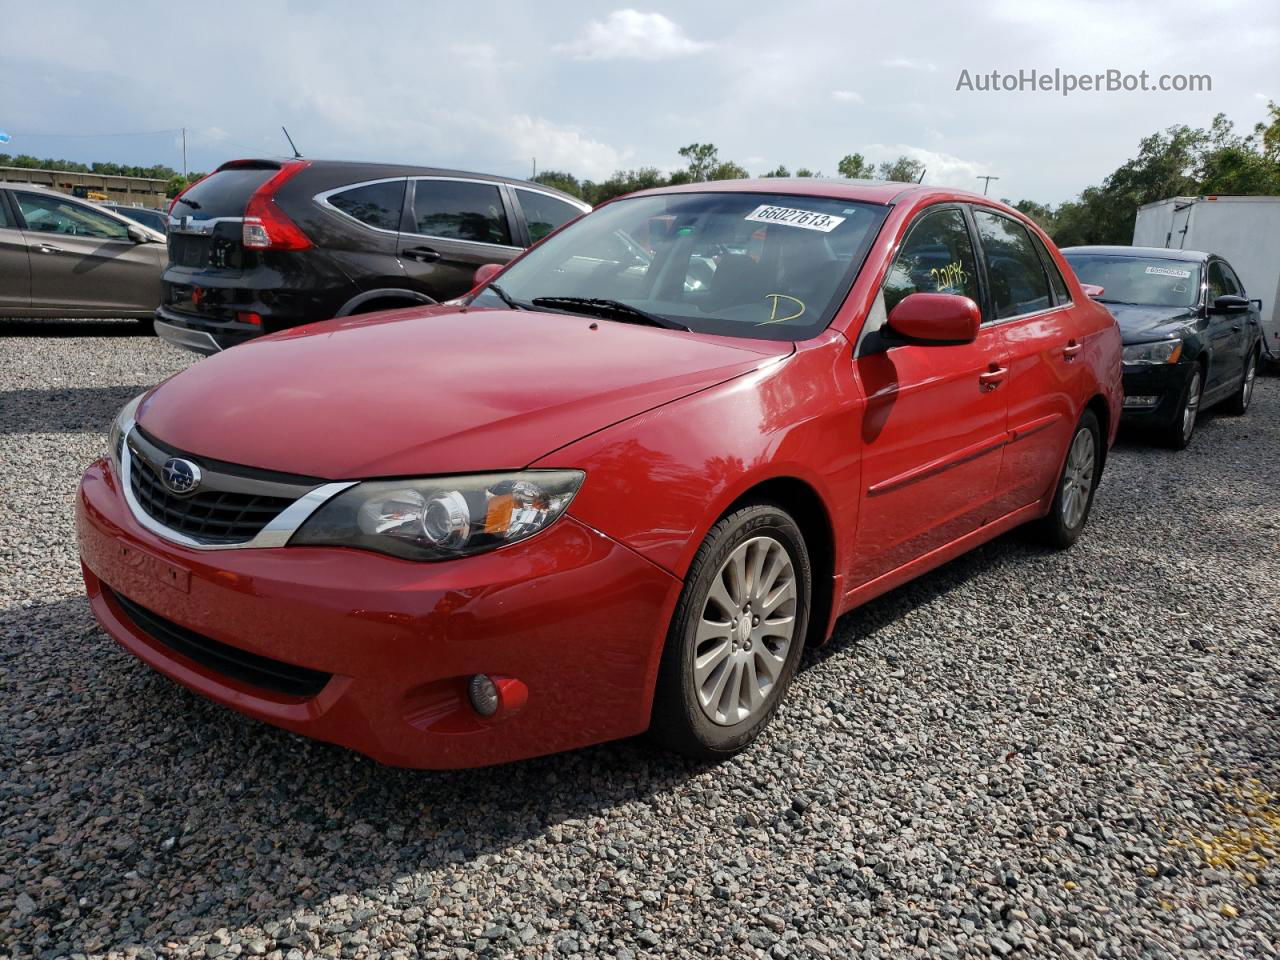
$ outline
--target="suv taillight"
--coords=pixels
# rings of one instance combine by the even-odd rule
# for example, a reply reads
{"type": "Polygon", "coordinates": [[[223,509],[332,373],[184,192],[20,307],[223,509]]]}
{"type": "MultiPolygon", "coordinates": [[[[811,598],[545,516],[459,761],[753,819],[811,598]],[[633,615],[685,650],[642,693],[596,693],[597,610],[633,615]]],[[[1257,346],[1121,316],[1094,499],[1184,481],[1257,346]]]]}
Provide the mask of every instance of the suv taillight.
{"type": "Polygon", "coordinates": [[[309,165],[306,161],[288,163],[277,173],[259,187],[250,198],[245,210],[242,228],[242,244],[248,249],[283,251],[299,251],[311,247],[312,243],[306,235],[276,204],[274,197],[279,188],[289,179],[309,165]]]}

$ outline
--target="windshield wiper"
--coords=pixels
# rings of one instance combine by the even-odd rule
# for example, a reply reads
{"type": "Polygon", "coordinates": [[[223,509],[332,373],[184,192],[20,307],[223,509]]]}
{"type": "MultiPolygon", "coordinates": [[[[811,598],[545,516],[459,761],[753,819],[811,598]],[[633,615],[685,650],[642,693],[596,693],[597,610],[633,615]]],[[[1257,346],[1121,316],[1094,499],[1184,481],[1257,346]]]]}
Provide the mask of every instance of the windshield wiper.
{"type": "Polygon", "coordinates": [[[485,289],[491,291],[501,299],[507,307],[512,309],[523,310],[529,309],[528,305],[523,304],[512,297],[496,283],[489,283],[485,289]]]}
{"type": "Polygon", "coordinates": [[[623,302],[610,299],[563,296],[535,297],[531,302],[535,306],[543,306],[594,315],[623,322],[641,323],[666,329],[691,332],[691,328],[674,320],[648,312],[623,302]]]}
{"type": "Polygon", "coordinates": [[[197,202],[180,196],[175,198],[175,202],[189,206],[192,210],[197,210],[201,208],[201,204],[197,202]]]}

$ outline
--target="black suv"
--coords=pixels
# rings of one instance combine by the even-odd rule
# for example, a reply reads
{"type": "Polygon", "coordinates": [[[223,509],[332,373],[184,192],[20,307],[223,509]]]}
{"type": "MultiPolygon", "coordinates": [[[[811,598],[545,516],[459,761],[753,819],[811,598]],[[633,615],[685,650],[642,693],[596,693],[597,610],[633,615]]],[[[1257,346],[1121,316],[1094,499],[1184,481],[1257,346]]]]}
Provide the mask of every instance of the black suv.
{"type": "Polygon", "coordinates": [[[591,208],[574,197],[534,183],[440,169],[338,161],[248,159],[228,162],[178,196],[169,213],[169,262],[163,277],[163,295],[156,316],[155,330],[170,343],[208,354],[266,333],[328,318],[448,300],[471,289],[476,268],[484,263],[506,263],[554,229],[591,208]]]}

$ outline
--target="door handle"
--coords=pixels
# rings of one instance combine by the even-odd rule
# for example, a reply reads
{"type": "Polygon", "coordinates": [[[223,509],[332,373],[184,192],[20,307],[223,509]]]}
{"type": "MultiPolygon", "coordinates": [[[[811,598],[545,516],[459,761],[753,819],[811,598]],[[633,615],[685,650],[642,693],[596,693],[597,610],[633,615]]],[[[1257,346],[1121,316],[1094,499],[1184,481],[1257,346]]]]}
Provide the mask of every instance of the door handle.
{"type": "Polygon", "coordinates": [[[1063,348],[1063,353],[1064,359],[1068,362],[1072,362],[1081,351],[1083,347],[1073,339],[1063,348]]]}
{"type": "Polygon", "coordinates": [[[42,242],[37,245],[39,252],[48,254],[51,253],[58,253],[63,252],[61,248],[42,242]]]}
{"type": "Polygon", "coordinates": [[[1233,332],[1240,332],[1242,328],[1241,324],[1235,323],[1237,324],[1232,324],[1231,328],[1233,332]]]}
{"type": "Polygon", "coordinates": [[[1008,370],[1006,367],[1002,367],[992,364],[991,369],[980,374],[979,379],[981,389],[985,392],[989,392],[997,389],[1004,380],[1008,370]]]}
{"type": "Polygon", "coordinates": [[[426,247],[416,247],[403,250],[402,254],[407,257],[414,260],[425,263],[436,262],[441,258],[441,254],[436,250],[426,247]]]}

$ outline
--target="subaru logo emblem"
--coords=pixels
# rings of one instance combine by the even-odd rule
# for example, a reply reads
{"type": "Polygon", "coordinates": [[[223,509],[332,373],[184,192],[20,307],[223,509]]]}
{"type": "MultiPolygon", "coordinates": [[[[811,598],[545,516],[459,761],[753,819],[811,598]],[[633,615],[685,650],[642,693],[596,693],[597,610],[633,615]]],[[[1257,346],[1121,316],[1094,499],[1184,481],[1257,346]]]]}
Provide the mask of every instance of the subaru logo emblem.
{"type": "Polygon", "coordinates": [[[194,462],[180,458],[171,458],[164,463],[162,471],[162,477],[164,485],[170,492],[178,496],[187,496],[195,492],[201,482],[201,470],[194,462]]]}

